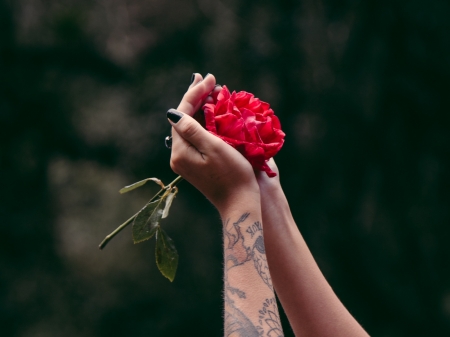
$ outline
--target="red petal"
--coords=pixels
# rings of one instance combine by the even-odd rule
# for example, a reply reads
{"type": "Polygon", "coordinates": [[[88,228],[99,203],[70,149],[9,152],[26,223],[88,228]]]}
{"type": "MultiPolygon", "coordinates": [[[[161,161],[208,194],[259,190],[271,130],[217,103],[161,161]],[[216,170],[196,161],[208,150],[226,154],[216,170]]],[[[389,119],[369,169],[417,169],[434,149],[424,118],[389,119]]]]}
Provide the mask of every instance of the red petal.
{"type": "Polygon", "coordinates": [[[270,168],[265,162],[264,165],[262,167],[261,171],[265,171],[270,178],[275,177],[277,175],[274,171],[273,172],[270,168]]]}
{"type": "Polygon", "coordinates": [[[253,95],[247,92],[243,91],[240,92],[236,94],[235,102],[236,106],[241,107],[247,107],[250,99],[254,96],[253,95]]]}
{"type": "Polygon", "coordinates": [[[242,119],[238,119],[235,115],[231,114],[225,114],[223,115],[217,116],[215,120],[218,134],[234,139],[239,140],[245,140],[244,127],[244,123],[242,119]]]}
{"type": "Polygon", "coordinates": [[[249,140],[247,137],[247,141],[258,143],[262,141],[258,132],[255,115],[252,111],[244,108],[241,112],[245,125],[246,128],[251,138],[249,140]]]}
{"type": "Polygon", "coordinates": [[[228,100],[230,97],[231,96],[229,91],[225,84],[222,88],[222,89],[218,95],[217,98],[218,101],[223,100],[228,100]]]}
{"type": "Polygon", "coordinates": [[[205,128],[209,131],[216,133],[215,117],[214,112],[215,107],[214,104],[205,104],[203,107],[205,119],[205,128]]]}

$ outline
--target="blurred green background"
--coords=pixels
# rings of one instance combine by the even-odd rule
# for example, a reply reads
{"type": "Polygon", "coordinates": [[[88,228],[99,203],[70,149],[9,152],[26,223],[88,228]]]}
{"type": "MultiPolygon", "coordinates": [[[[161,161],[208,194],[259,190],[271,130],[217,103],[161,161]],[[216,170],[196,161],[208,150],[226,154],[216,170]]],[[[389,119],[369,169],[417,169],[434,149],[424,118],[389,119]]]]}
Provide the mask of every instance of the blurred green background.
{"type": "MultiPolygon", "coordinates": [[[[373,337],[450,336],[450,161],[450,5],[449,1],[302,0],[255,1],[251,0],[60,0],[0,0],[0,139],[1,194],[0,213],[0,335],[10,337],[81,336],[85,337],[138,336],[222,336],[222,257],[220,217],[207,200],[185,181],[168,219],[162,224],[175,242],[181,257],[177,276],[173,285],[160,275],[154,263],[154,242],[133,245],[129,227],[103,251],[96,249],[102,238],[140,208],[157,189],[153,185],[121,197],[117,190],[130,183],[153,175],[169,183],[175,176],[169,168],[169,152],[163,145],[169,130],[164,111],[177,105],[193,72],[212,73],[232,90],[248,90],[273,106],[287,135],[284,148],[276,157],[284,187],[298,225],[326,277],[342,301],[373,337]]],[[[285,336],[294,336],[286,323],[285,336]]]]}

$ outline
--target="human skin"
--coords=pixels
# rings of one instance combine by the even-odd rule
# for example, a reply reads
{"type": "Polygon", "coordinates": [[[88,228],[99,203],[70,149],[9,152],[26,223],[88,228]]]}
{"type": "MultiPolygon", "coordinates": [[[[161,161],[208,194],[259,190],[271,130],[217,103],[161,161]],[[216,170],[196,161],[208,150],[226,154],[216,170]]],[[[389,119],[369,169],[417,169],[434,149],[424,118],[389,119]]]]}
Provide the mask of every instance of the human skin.
{"type": "Polygon", "coordinates": [[[197,73],[176,111],[167,114],[172,127],[172,149],[170,165],[173,171],[182,176],[204,194],[219,211],[223,224],[224,250],[224,335],[233,337],[283,336],[275,297],[265,252],[261,208],[260,190],[252,166],[238,151],[207,131],[192,117],[211,93],[216,95],[214,75],[208,75],[204,79],[197,73]]]}
{"type": "MultiPolygon", "coordinates": [[[[285,311],[294,332],[297,336],[332,337],[364,337],[368,335],[342,304],[321,272],[299,230],[292,216],[289,205],[281,186],[279,172],[274,160],[272,158],[268,163],[269,167],[278,175],[270,179],[265,172],[255,172],[260,189],[262,217],[264,225],[264,238],[269,268],[275,290],[285,311]]],[[[205,102],[214,103],[220,87],[216,87],[214,92],[206,98],[205,102]]]]}
{"type": "Polygon", "coordinates": [[[364,337],[368,335],[360,325],[352,316],[337,297],[321,272],[299,230],[293,218],[286,198],[281,186],[277,166],[272,158],[267,164],[278,174],[276,178],[268,178],[266,174],[260,172],[256,173],[261,193],[261,204],[265,234],[265,244],[269,266],[275,290],[285,311],[294,332],[298,336],[331,337],[364,337]]]}
{"type": "Polygon", "coordinates": [[[215,79],[210,75],[203,80],[198,74],[177,109],[186,113],[173,128],[173,143],[171,167],[199,189],[218,209],[224,223],[224,264],[225,336],[282,336],[282,332],[272,286],[272,282],[296,336],[345,337],[369,336],[352,316],[337,297],[321,272],[306,244],[293,218],[279,180],[280,175],[273,159],[268,164],[278,175],[270,179],[264,172],[254,172],[247,160],[234,149],[202,128],[190,117],[206,102],[214,102],[220,87],[214,87],[215,79]],[[267,258],[270,274],[265,263],[267,258]]]}

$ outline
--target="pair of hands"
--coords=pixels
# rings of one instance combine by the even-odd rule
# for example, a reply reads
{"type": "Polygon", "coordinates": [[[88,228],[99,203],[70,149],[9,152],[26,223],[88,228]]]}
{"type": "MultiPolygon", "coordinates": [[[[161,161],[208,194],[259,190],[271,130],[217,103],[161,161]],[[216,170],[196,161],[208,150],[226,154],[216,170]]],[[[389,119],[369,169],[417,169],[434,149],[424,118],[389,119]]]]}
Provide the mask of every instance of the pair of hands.
{"type": "MultiPolygon", "coordinates": [[[[216,85],[215,77],[209,73],[204,79],[200,74],[195,74],[194,80],[183,97],[177,109],[182,114],[182,118],[175,123],[169,120],[172,126],[172,151],[170,164],[173,171],[187,180],[204,194],[218,209],[220,213],[228,207],[239,200],[244,195],[270,195],[270,191],[279,186],[279,176],[270,179],[265,172],[255,172],[246,158],[231,146],[202,127],[193,117],[203,104],[215,102],[221,87],[216,85]]],[[[279,173],[272,158],[268,164],[274,172],[279,173]]]]}

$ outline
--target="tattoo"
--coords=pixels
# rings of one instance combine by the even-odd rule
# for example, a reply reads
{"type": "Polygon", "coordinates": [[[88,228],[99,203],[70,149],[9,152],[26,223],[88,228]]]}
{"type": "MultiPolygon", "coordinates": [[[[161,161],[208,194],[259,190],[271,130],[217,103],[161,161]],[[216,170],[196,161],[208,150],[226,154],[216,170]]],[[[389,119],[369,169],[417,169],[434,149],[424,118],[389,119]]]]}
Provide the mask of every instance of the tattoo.
{"type": "Polygon", "coordinates": [[[266,285],[273,291],[273,287],[269,269],[265,252],[265,248],[263,236],[261,234],[256,240],[253,246],[252,255],[255,267],[258,273],[266,285]]]}
{"type": "Polygon", "coordinates": [[[240,289],[230,286],[228,279],[228,271],[249,261],[252,260],[256,270],[265,284],[273,291],[272,283],[265,253],[264,240],[262,234],[262,224],[258,221],[254,222],[251,226],[247,227],[246,232],[249,233],[251,238],[260,233],[252,245],[246,244],[240,226],[248,217],[250,213],[245,213],[235,222],[230,224],[230,219],[227,219],[224,224],[225,246],[225,290],[224,294],[225,298],[225,336],[250,337],[264,336],[275,337],[283,336],[281,326],[279,320],[275,299],[267,299],[264,303],[263,309],[259,311],[259,325],[257,328],[246,315],[236,307],[234,300],[230,297],[236,296],[240,299],[246,299],[246,293],[240,289]],[[265,309],[271,305],[275,308],[265,309]]]}
{"type": "Polygon", "coordinates": [[[224,226],[224,232],[228,240],[228,244],[226,244],[225,259],[225,265],[226,271],[230,269],[251,260],[251,252],[244,244],[244,238],[241,232],[241,229],[239,225],[242,222],[248,217],[249,213],[245,213],[238,221],[229,226],[229,218],[226,222],[224,226]]]}
{"type": "Polygon", "coordinates": [[[244,292],[237,288],[233,287],[232,287],[228,285],[226,288],[226,290],[227,290],[232,294],[237,294],[239,298],[244,298],[245,300],[246,296],[245,292],[244,292]]]}
{"type": "Polygon", "coordinates": [[[280,320],[278,313],[277,303],[275,298],[267,298],[263,303],[262,309],[259,312],[259,317],[258,317],[260,325],[256,327],[261,335],[259,336],[263,336],[265,330],[267,331],[266,336],[271,337],[284,337],[280,320]]]}
{"type": "MultiPolygon", "coordinates": [[[[231,225],[229,219],[224,223],[224,232],[227,239],[225,254],[225,269],[228,270],[232,268],[243,264],[248,261],[253,260],[255,268],[265,284],[273,291],[273,287],[265,253],[264,239],[262,235],[259,235],[252,247],[246,246],[244,240],[239,224],[245,221],[248,217],[250,213],[244,213],[236,222],[231,225]]],[[[257,232],[262,232],[262,227],[261,222],[257,221],[246,229],[251,235],[252,238],[257,232]],[[251,234],[249,231],[250,228],[251,234]]]]}
{"type": "Polygon", "coordinates": [[[225,336],[230,337],[258,337],[260,336],[256,328],[247,316],[234,305],[234,301],[230,299],[226,291],[225,296],[225,300],[226,304],[225,309],[225,326],[224,328],[225,332],[225,336]]]}
{"type": "Polygon", "coordinates": [[[262,232],[262,226],[260,222],[258,221],[256,221],[253,225],[249,226],[246,230],[250,235],[251,233],[251,238],[253,238],[253,237],[258,231],[262,232]]]}

